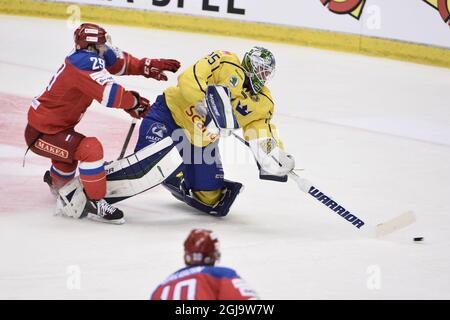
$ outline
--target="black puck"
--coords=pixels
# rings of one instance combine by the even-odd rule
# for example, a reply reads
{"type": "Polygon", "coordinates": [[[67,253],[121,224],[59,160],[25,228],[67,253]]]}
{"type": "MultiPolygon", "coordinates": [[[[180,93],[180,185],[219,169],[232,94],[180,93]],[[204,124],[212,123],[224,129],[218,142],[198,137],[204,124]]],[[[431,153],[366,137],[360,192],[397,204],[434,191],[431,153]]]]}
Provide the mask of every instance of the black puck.
{"type": "Polygon", "coordinates": [[[423,241],[424,238],[422,237],[414,237],[413,240],[416,241],[423,241]]]}

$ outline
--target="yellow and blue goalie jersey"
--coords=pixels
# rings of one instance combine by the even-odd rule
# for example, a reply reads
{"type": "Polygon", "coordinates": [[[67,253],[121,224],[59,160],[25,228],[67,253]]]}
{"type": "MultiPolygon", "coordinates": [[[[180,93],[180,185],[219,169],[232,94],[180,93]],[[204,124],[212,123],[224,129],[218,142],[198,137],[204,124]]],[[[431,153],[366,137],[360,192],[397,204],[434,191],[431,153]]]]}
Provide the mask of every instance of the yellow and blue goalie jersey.
{"type": "Polygon", "coordinates": [[[208,131],[205,126],[205,118],[196,112],[195,106],[203,100],[208,85],[224,85],[228,87],[231,93],[231,99],[236,119],[243,130],[245,139],[249,140],[266,137],[273,137],[278,141],[279,147],[283,147],[275,132],[275,126],[270,123],[274,108],[274,104],[269,89],[264,86],[260,92],[255,95],[248,89],[244,88],[245,73],[237,56],[233,53],[217,50],[188,68],[178,78],[178,86],[170,87],[164,91],[167,104],[176,123],[183,128],[191,143],[199,147],[204,147],[216,140],[218,136],[208,131]]]}

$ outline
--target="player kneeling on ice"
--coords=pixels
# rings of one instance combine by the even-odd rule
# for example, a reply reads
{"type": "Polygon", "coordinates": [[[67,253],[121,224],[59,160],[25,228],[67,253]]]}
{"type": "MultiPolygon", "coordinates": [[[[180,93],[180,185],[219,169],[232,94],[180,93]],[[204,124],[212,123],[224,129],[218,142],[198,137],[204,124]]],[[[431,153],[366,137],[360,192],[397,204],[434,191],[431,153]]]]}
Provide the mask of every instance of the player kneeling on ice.
{"type": "Polygon", "coordinates": [[[283,145],[276,135],[274,126],[271,122],[274,106],[269,89],[264,85],[275,72],[275,58],[269,50],[261,47],[255,47],[246,53],[241,63],[236,54],[218,50],[201,59],[182,73],[178,78],[178,85],[165,90],[163,95],[158,96],[150,111],[141,123],[136,151],[167,136],[171,136],[175,142],[181,140],[177,145],[183,157],[184,166],[179,174],[167,179],[163,184],[176,198],[199,210],[215,216],[225,216],[242,188],[242,183],[225,180],[218,147],[218,138],[222,135],[228,135],[234,130],[241,128],[260,166],[261,178],[284,181],[287,179],[286,174],[294,168],[295,164],[293,157],[283,151],[283,145]]]}
{"type": "Polygon", "coordinates": [[[161,284],[156,289],[151,296],[151,300],[243,300],[258,299],[254,290],[250,288],[244,280],[231,268],[214,266],[220,259],[219,241],[210,230],[200,229],[194,229],[190,233],[184,243],[184,259],[186,267],[179,270],[172,274],[161,284]]]}
{"type": "MultiPolygon", "coordinates": [[[[52,160],[51,170],[45,173],[44,180],[55,194],[66,184],[73,179],[79,162],[79,168],[81,184],[88,199],[86,206],[87,213],[101,221],[117,223],[123,223],[123,212],[107,203],[104,199],[107,189],[102,144],[94,137],[86,137],[74,129],[94,99],[109,108],[122,108],[134,118],[144,118],[150,108],[150,101],[133,91],[128,91],[114,81],[112,75],[141,75],[159,80],[167,80],[164,70],[176,72],[180,65],[177,60],[154,59],[145,58],[140,60],[112,46],[106,31],[98,25],[86,23],[79,26],[74,33],[75,50],[67,56],[63,64],[51,80],[44,92],[33,100],[28,113],[28,124],[25,131],[25,140],[30,150],[52,160]]],[[[82,217],[86,214],[76,211],[75,216],[82,217]]]]}

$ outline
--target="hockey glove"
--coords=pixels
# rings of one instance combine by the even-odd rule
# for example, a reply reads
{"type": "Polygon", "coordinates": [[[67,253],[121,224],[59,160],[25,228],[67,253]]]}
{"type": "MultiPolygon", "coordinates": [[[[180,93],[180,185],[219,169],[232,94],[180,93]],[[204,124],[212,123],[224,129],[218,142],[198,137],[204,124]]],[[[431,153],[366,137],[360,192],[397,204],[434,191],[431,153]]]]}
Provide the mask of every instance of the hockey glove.
{"type": "Polygon", "coordinates": [[[149,100],[145,98],[140,96],[139,93],[135,92],[136,91],[131,91],[131,92],[134,96],[136,100],[136,105],[132,108],[124,110],[131,115],[133,117],[138,119],[143,118],[146,116],[150,109],[150,104],[149,100]]]}
{"type": "Polygon", "coordinates": [[[249,142],[251,150],[252,150],[256,159],[264,171],[273,175],[279,176],[283,176],[287,174],[295,168],[295,160],[293,156],[287,153],[283,149],[279,148],[276,142],[273,138],[261,138],[259,139],[254,139],[249,142]]]}
{"type": "Polygon", "coordinates": [[[180,66],[180,62],[176,60],[172,59],[152,59],[146,58],[141,60],[142,67],[142,74],[146,77],[155,79],[159,81],[167,81],[168,79],[164,71],[176,72],[180,66]]]}

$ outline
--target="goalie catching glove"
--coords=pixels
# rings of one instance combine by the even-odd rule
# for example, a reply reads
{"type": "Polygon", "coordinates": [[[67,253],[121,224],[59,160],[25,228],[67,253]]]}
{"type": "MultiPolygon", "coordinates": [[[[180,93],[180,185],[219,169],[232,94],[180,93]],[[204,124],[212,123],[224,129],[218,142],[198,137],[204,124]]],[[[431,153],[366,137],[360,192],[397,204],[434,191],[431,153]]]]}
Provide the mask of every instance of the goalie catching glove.
{"type": "Polygon", "coordinates": [[[277,176],[282,176],[286,175],[295,168],[295,160],[293,156],[287,153],[279,147],[275,139],[271,138],[260,138],[258,139],[250,140],[249,145],[257,161],[261,167],[261,171],[277,176]]]}

